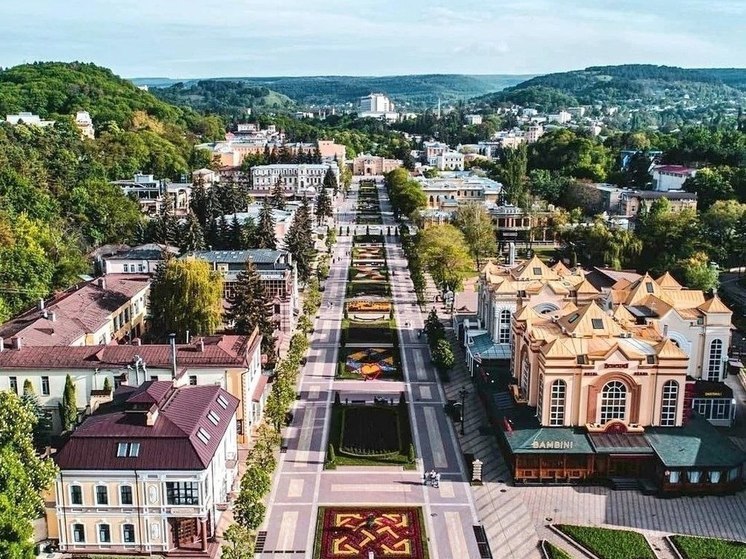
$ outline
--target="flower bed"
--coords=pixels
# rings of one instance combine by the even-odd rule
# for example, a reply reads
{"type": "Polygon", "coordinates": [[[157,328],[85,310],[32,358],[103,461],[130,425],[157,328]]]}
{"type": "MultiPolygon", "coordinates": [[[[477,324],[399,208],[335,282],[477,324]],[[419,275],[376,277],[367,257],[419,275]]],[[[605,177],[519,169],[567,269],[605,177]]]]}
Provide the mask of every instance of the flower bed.
{"type": "Polygon", "coordinates": [[[346,290],[347,296],[351,298],[361,296],[380,296],[384,297],[390,295],[390,287],[388,282],[372,281],[357,280],[352,282],[347,283],[346,290]]]}
{"type": "Polygon", "coordinates": [[[377,558],[395,557],[401,559],[429,559],[421,509],[414,507],[333,507],[319,507],[315,545],[313,557],[320,559],[343,559],[366,558],[370,555],[377,558]]]}
{"type": "Polygon", "coordinates": [[[364,380],[376,380],[383,377],[387,378],[400,377],[398,360],[395,355],[395,348],[368,348],[360,350],[355,350],[354,348],[349,350],[344,359],[344,365],[341,378],[364,380]]]}
{"type": "Polygon", "coordinates": [[[556,528],[576,542],[593,553],[600,559],[657,559],[644,537],[639,533],[627,530],[620,530],[596,527],[557,524],[556,528]]]}
{"type": "Polygon", "coordinates": [[[355,300],[347,303],[346,306],[348,312],[364,312],[387,313],[391,312],[391,303],[387,301],[356,300],[355,300]]]}
{"type": "Polygon", "coordinates": [[[680,535],[670,536],[670,540],[685,559],[746,559],[746,543],[742,542],[725,540],[714,538],[695,537],[680,535]]]}

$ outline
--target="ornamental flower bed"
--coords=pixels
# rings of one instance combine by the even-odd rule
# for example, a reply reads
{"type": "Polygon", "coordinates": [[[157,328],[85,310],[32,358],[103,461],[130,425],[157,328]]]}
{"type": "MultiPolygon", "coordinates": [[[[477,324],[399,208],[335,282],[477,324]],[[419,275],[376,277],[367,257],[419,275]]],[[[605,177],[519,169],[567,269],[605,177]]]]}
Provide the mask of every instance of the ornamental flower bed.
{"type": "Polygon", "coordinates": [[[368,301],[365,300],[361,301],[352,301],[347,303],[347,312],[366,312],[389,313],[391,309],[391,303],[387,301],[368,301]]]}
{"type": "Polygon", "coordinates": [[[321,559],[366,559],[371,552],[375,558],[393,557],[404,559],[428,559],[429,555],[426,548],[421,509],[414,507],[333,507],[319,507],[319,519],[317,525],[317,543],[314,557],[321,559]]]}
{"type": "Polygon", "coordinates": [[[353,376],[358,376],[366,380],[375,380],[382,376],[393,376],[398,373],[398,369],[395,363],[393,349],[369,348],[362,350],[353,352],[348,355],[345,361],[345,371],[353,376]]]}

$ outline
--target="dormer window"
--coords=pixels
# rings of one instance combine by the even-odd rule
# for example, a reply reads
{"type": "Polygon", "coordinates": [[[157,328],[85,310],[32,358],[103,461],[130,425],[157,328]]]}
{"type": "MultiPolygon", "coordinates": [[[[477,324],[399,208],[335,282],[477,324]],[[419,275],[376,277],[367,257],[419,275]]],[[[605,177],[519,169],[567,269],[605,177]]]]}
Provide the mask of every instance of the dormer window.
{"type": "Polygon", "coordinates": [[[223,409],[227,409],[227,405],[228,403],[224,396],[221,393],[217,398],[217,402],[223,409]]]}
{"type": "Polygon", "coordinates": [[[533,275],[537,276],[541,276],[542,274],[542,269],[539,267],[534,267],[533,270],[533,275]]]}
{"type": "Polygon", "coordinates": [[[580,314],[579,313],[575,313],[568,319],[568,323],[571,324],[572,324],[576,321],[577,321],[580,316],[580,314]]]}
{"type": "Polygon", "coordinates": [[[603,330],[604,328],[604,324],[603,319],[598,318],[594,318],[592,319],[591,320],[593,329],[596,330],[603,330]]]}
{"type": "Polygon", "coordinates": [[[585,365],[589,364],[588,356],[584,354],[580,355],[578,355],[576,359],[577,360],[577,364],[581,365],[585,365]]]}
{"type": "Polygon", "coordinates": [[[648,293],[654,293],[654,289],[653,284],[652,282],[646,282],[646,289],[648,293]]]}
{"type": "Polygon", "coordinates": [[[652,365],[656,364],[656,356],[654,355],[648,355],[647,354],[646,359],[647,364],[652,365]]]}
{"type": "Polygon", "coordinates": [[[208,418],[213,424],[217,426],[220,420],[220,417],[215,412],[211,410],[208,414],[208,418]]]}
{"type": "Polygon", "coordinates": [[[209,434],[204,428],[200,427],[197,432],[197,438],[198,438],[206,445],[207,445],[210,439],[210,435],[209,434]]]}
{"type": "Polygon", "coordinates": [[[135,457],[139,456],[140,443],[134,442],[120,442],[117,446],[117,457],[135,457]]]}

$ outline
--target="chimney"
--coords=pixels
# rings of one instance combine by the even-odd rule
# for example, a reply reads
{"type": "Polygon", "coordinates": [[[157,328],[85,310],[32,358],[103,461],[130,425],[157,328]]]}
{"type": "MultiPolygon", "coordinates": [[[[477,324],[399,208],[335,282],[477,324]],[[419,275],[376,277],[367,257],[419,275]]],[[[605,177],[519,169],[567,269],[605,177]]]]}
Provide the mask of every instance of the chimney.
{"type": "Polygon", "coordinates": [[[98,283],[102,290],[105,290],[106,288],[106,282],[104,277],[100,278],[98,283]]]}
{"type": "Polygon", "coordinates": [[[185,344],[189,344],[190,342],[190,331],[188,330],[186,330],[185,340],[185,344]]]}
{"type": "Polygon", "coordinates": [[[513,265],[515,264],[516,252],[515,242],[509,242],[509,249],[508,264],[512,266],[513,265]]]}
{"type": "Polygon", "coordinates": [[[16,337],[14,341],[15,341],[15,347],[18,351],[19,350],[22,348],[22,340],[20,337],[16,337]]]}
{"type": "Polygon", "coordinates": [[[0,339],[0,352],[3,352],[5,348],[4,345],[4,340],[1,336],[0,339]]]}
{"type": "Polygon", "coordinates": [[[43,298],[40,298],[38,304],[38,309],[40,310],[44,310],[45,306],[45,303],[43,298]]]}
{"type": "Polygon", "coordinates": [[[170,335],[170,341],[172,357],[172,379],[176,378],[177,369],[176,352],[176,342],[175,340],[176,336],[175,332],[170,335]]]}
{"type": "Polygon", "coordinates": [[[56,320],[56,313],[57,312],[53,311],[49,313],[49,320],[53,322],[57,321],[56,320]]]}
{"type": "Polygon", "coordinates": [[[132,344],[136,346],[141,346],[141,340],[138,336],[138,338],[133,339],[132,344]]]}
{"type": "Polygon", "coordinates": [[[205,348],[204,339],[200,339],[199,344],[199,351],[202,353],[204,353],[205,348]]]}

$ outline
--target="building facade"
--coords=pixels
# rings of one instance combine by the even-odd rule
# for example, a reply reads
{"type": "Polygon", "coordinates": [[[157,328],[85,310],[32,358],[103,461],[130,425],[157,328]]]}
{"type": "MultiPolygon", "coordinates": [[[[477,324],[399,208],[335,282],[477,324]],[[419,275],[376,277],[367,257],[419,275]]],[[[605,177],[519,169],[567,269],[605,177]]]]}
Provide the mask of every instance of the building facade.
{"type": "Polygon", "coordinates": [[[498,182],[488,178],[475,175],[469,172],[452,172],[450,173],[441,173],[438,177],[430,179],[421,176],[416,178],[420,183],[427,198],[428,208],[433,209],[444,209],[449,206],[454,212],[459,203],[476,202],[495,205],[499,203],[502,191],[502,185],[498,182]]]}
{"type": "Polygon", "coordinates": [[[282,185],[287,195],[304,197],[308,196],[313,197],[323,185],[324,178],[330,169],[339,184],[340,174],[339,167],[333,162],[329,164],[279,164],[254,166],[251,170],[251,194],[260,197],[270,196],[274,188],[278,183],[282,185]]]}
{"type": "Polygon", "coordinates": [[[404,161],[396,159],[390,159],[378,156],[364,155],[359,155],[353,161],[353,174],[360,176],[382,175],[402,166],[404,161]]]}
{"type": "Polygon", "coordinates": [[[236,411],[240,401],[217,385],[175,387],[171,381],[149,381],[138,387],[120,386],[114,399],[78,427],[54,457],[59,469],[54,491],[54,506],[46,510],[50,534],[59,540],[60,550],[65,553],[141,554],[188,553],[210,555],[217,547],[215,540],[216,527],[229,502],[237,475],[236,411]]]}
{"type": "Polygon", "coordinates": [[[675,190],[681,190],[685,181],[696,176],[696,169],[678,165],[654,165],[651,170],[653,181],[653,190],[665,192],[675,190]]]}

